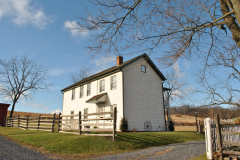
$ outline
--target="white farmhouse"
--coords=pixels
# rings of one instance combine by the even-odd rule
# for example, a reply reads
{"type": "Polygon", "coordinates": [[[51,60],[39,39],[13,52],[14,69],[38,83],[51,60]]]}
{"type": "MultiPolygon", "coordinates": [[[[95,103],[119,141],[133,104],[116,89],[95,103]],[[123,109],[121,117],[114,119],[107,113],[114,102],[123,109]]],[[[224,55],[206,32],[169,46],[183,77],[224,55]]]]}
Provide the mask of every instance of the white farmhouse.
{"type": "MultiPolygon", "coordinates": [[[[163,99],[163,81],[166,79],[152,61],[145,53],[141,55],[123,63],[123,57],[119,56],[117,58],[117,65],[113,67],[91,76],[80,81],[63,89],[63,115],[76,114],[80,111],[85,114],[89,113],[113,111],[113,107],[117,107],[117,131],[120,131],[120,121],[124,116],[128,121],[128,128],[130,131],[135,128],[138,131],[166,131],[166,124],[163,99]]],[[[103,116],[98,114],[99,117],[101,118],[103,116]]]]}

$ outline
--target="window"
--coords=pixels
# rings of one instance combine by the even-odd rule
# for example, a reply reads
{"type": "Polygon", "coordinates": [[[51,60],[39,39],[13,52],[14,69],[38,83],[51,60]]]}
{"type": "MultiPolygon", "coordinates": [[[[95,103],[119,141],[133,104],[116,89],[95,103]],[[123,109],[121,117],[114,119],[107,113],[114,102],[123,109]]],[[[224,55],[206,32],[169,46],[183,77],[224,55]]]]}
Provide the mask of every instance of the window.
{"type": "Polygon", "coordinates": [[[111,90],[117,89],[116,88],[116,75],[110,77],[111,86],[111,90]]]}
{"type": "Polygon", "coordinates": [[[72,89],[72,100],[75,100],[75,89],[72,89]]]}
{"type": "MultiPolygon", "coordinates": [[[[72,110],[70,114],[73,115],[74,115],[74,109],[73,112],[72,110]]],[[[71,116],[70,119],[73,119],[75,117],[71,116]]]]}
{"type": "Polygon", "coordinates": [[[146,73],[146,66],[145,65],[141,65],[141,71],[145,73],[146,73]]]}
{"type": "Polygon", "coordinates": [[[100,80],[100,93],[105,91],[105,80],[100,80]]]}
{"type": "Polygon", "coordinates": [[[87,96],[90,96],[91,94],[91,83],[87,84],[87,96]]]}
{"type": "MultiPolygon", "coordinates": [[[[98,111],[99,113],[104,112],[104,107],[105,109],[104,104],[98,104],[98,111]]],[[[104,114],[99,114],[100,119],[101,118],[104,118],[104,114]]]]}
{"type": "MultiPolygon", "coordinates": [[[[84,114],[88,114],[88,108],[84,108],[84,114]]],[[[88,119],[88,116],[84,116],[84,119],[88,119]]],[[[84,126],[84,128],[90,128],[90,126],[84,126]]],[[[87,122],[86,120],[85,122],[87,122]]]]}
{"type": "MultiPolygon", "coordinates": [[[[84,114],[88,114],[88,108],[84,108],[84,114]]],[[[88,119],[88,116],[84,116],[84,119],[88,119]]]]}
{"type": "Polygon", "coordinates": [[[80,88],[80,98],[83,98],[84,92],[84,87],[82,85],[80,88]]]}

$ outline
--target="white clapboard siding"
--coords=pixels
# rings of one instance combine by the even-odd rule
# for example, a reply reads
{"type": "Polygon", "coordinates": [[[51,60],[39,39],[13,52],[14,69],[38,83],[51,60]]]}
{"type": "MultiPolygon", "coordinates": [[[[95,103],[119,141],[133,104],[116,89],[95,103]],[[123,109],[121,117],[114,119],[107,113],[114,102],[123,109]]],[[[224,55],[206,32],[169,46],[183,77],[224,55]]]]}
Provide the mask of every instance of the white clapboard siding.
{"type": "Polygon", "coordinates": [[[123,68],[124,86],[124,115],[128,120],[129,131],[135,128],[139,131],[145,131],[144,126],[144,121],[149,121],[152,126],[152,131],[165,131],[165,126],[164,111],[163,102],[162,83],[161,79],[151,67],[144,59],[140,59],[123,68]],[[141,65],[146,65],[146,73],[141,72],[141,65]]]}
{"type": "MultiPolygon", "coordinates": [[[[78,114],[80,110],[83,115],[84,113],[84,108],[88,108],[88,113],[93,113],[97,112],[97,105],[92,103],[85,103],[87,100],[96,95],[101,93],[99,93],[99,88],[100,80],[104,79],[105,81],[105,90],[103,93],[107,92],[107,101],[105,104],[105,112],[110,111],[110,105],[116,104],[117,106],[117,118],[116,129],[119,130],[120,121],[123,116],[123,105],[122,80],[122,73],[121,71],[105,77],[91,82],[91,95],[87,97],[87,84],[84,85],[84,94],[83,98],[79,98],[80,94],[80,86],[76,87],[75,90],[75,100],[71,100],[72,94],[72,90],[71,90],[64,92],[63,109],[63,115],[69,115],[74,110],[74,114],[78,114]],[[111,90],[110,85],[110,77],[114,75],[116,75],[117,79],[117,88],[113,90],[111,90]]],[[[98,116],[94,115],[92,116],[88,116],[88,118],[95,118],[98,116]]],[[[85,123],[98,123],[95,121],[91,121],[93,122],[82,122],[85,123]]],[[[101,126],[107,128],[110,126],[101,126]]],[[[105,123],[109,123],[109,121],[105,121],[105,123]]],[[[109,114],[104,116],[109,117],[109,114]]]]}

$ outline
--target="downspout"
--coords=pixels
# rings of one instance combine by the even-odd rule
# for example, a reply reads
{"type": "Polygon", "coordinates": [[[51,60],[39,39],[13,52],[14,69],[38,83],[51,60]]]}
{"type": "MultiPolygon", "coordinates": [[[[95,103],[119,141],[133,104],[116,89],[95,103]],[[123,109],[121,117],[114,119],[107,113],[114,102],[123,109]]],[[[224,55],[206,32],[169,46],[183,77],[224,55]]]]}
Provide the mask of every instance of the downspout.
{"type": "Polygon", "coordinates": [[[124,112],[124,74],[122,70],[122,67],[120,70],[122,73],[122,92],[123,106],[123,117],[125,117],[124,112]]]}
{"type": "Polygon", "coordinates": [[[164,99],[163,86],[164,81],[162,81],[162,89],[163,99],[163,103],[164,113],[165,127],[165,132],[167,129],[166,119],[165,110],[164,99]]]}

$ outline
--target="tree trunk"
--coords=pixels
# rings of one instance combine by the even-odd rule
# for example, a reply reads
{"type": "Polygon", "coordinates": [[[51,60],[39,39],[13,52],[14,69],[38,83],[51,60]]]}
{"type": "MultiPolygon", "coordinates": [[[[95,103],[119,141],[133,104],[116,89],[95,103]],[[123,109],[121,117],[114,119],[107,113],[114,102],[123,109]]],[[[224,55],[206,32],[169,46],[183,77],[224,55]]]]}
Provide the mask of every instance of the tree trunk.
{"type": "Polygon", "coordinates": [[[12,118],[13,112],[15,107],[16,101],[13,101],[12,109],[10,114],[10,118],[12,118]]]}
{"type": "MultiPolygon", "coordinates": [[[[225,18],[224,17],[224,21],[225,21],[227,26],[231,32],[233,37],[232,37],[236,42],[239,47],[240,47],[240,29],[238,25],[240,22],[238,20],[238,24],[237,24],[235,20],[236,18],[230,15],[225,18]]],[[[225,0],[220,0],[220,5],[222,14],[225,15],[229,12],[229,8],[230,8],[232,7],[227,5],[227,4],[225,0]]],[[[235,2],[235,0],[232,0],[233,3],[230,4],[235,6],[232,6],[233,7],[235,11],[235,15],[236,15],[240,14],[239,11],[240,13],[239,9],[235,10],[235,8],[239,8],[240,6],[237,5],[240,5],[239,3],[235,2]]],[[[236,17],[238,17],[237,15],[236,17]]]]}

